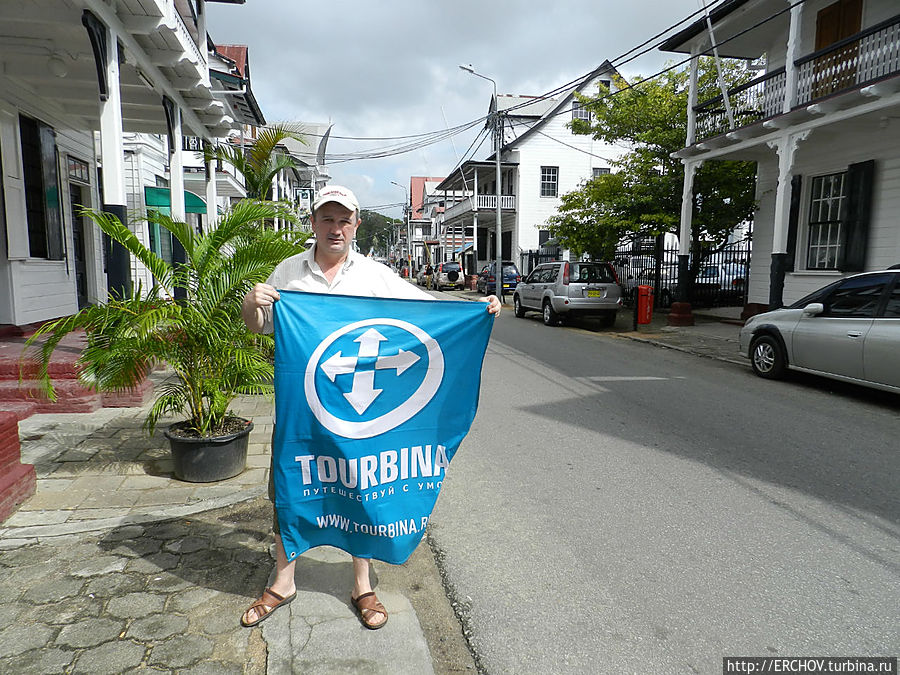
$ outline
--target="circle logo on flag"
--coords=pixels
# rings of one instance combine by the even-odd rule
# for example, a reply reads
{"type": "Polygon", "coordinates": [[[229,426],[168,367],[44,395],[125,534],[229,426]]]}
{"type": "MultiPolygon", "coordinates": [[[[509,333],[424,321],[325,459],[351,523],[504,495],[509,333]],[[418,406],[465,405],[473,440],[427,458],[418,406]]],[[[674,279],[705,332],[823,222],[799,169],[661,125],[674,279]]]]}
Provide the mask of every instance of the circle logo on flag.
{"type": "Polygon", "coordinates": [[[444,357],[438,342],[419,327],[406,321],[390,318],[374,318],[351,323],[331,333],[316,347],[307,364],[304,377],[304,391],[309,407],[320,424],[334,434],[351,439],[364,439],[387,432],[409,420],[426,406],[438,391],[444,372],[444,357]],[[408,395],[403,389],[411,376],[421,380],[408,395]],[[319,386],[329,387],[328,396],[320,395],[319,386]],[[373,416],[372,411],[386,405],[388,409],[373,416]],[[360,333],[350,342],[349,334],[360,333]],[[376,388],[376,376],[381,371],[380,377],[376,388]],[[403,342],[403,346],[395,346],[394,342],[403,342]],[[399,335],[403,336],[403,340],[394,339],[399,335]],[[400,379],[407,372],[407,380],[400,379]],[[410,348],[411,341],[415,343],[415,348],[410,348]],[[336,344],[342,348],[335,351],[336,344]]]}

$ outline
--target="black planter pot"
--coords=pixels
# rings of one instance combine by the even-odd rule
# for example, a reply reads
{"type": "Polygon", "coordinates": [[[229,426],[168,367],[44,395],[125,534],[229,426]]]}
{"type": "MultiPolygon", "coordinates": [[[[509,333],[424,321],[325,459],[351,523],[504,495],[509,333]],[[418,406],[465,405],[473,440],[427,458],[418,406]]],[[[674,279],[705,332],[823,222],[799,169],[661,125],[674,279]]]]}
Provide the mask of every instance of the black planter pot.
{"type": "Polygon", "coordinates": [[[169,432],[178,424],[172,425],[164,434],[169,441],[174,462],[174,474],[177,479],[192,482],[213,482],[227,479],[237,475],[245,469],[249,435],[254,423],[248,421],[247,426],[240,431],[229,435],[217,437],[193,438],[175,435],[169,432]]]}

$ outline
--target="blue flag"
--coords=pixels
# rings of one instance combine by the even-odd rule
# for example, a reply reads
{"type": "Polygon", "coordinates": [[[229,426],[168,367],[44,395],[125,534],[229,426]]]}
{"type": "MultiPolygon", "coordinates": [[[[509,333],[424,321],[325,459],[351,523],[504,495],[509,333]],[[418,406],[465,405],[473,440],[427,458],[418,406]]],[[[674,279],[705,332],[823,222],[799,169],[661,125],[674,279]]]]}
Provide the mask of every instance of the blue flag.
{"type": "Polygon", "coordinates": [[[274,306],[276,419],[273,447],[275,502],[283,546],[290,561],[309,548],[329,544],[357,556],[398,564],[407,560],[421,539],[450,462],[470,427],[477,408],[482,361],[494,319],[481,302],[390,299],[279,291],[281,298],[274,306]]]}

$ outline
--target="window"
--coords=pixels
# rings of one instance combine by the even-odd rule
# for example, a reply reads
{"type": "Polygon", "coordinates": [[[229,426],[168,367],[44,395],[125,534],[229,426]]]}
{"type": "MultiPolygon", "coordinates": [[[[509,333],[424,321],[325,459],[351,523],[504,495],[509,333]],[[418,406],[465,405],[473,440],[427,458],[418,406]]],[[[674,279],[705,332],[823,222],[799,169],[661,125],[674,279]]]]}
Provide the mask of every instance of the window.
{"type": "Polygon", "coordinates": [[[599,80],[599,85],[607,91],[605,92],[601,89],[600,93],[603,94],[609,91],[611,85],[611,81],[609,80],[601,79],[603,80],[599,80]]]}
{"type": "Polygon", "coordinates": [[[874,317],[885,288],[893,279],[893,274],[879,274],[852,278],[840,283],[824,301],[825,309],[824,316],[841,317],[874,317]]]}
{"type": "Polygon", "coordinates": [[[541,173],[540,197],[556,197],[558,194],[558,167],[542,166],[541,173]]]}
{"type": "Polygon", "coordinates": [[[809,218],[807,268],[812,269],[837,269],[842,237],[842,218],[846,202],[845,180],[846,174],[842,172],[813,178],[809,218]]]}
{"type": "Polygon", "coordinates": [[[30,257],[57,260],[63,259],[62,229],[55,132],[52,128],[32,118],[20,116],[19,121],[22,155],[29,251],[30,257]]]}
{"type": "Polygon", "coordinates": [[[891,293],[888,298],[884,313],[884,317],[896,318],[900,318],[900,280],[895,285],[891,293]]]}
{"type": "Polygon", "coordinates": [[[579,101],[572,101],[572,120],[579,120],[590,121],[591,117],[590,111],[579,101]]]}
{"type": "Polygon", "coordinates": [[[610,174],[610,169],[602,167],[594,167],[592,170],[593,178],[596,178],[602,175],[610,174]]]}

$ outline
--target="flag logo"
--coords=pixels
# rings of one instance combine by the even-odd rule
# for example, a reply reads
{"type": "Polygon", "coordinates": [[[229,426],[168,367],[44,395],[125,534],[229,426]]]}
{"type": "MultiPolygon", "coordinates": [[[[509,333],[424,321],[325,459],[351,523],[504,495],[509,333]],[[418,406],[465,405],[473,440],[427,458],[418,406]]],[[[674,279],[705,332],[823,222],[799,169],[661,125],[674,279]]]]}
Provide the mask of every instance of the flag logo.
{"type": "Polygon", "coordinates": [[[413,417],[431,401],[440,386],[444,371],[444,356],[438,342],[420,327],[403,320],[385,317],[362,320],[339,328],[323,339],[310,357],[304,377],[304,390],[309,407],[319,422],[331,432],[344,438],[365,439],[390,431],[413,417]],[[337,406],[326,405],[326,401],[337,402],[337,406]],[[418,382],[415,389],[410,388],[410,382],[418,382]],[[343,401],[336,397],[338,392],[343,401]]]}

